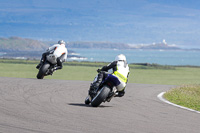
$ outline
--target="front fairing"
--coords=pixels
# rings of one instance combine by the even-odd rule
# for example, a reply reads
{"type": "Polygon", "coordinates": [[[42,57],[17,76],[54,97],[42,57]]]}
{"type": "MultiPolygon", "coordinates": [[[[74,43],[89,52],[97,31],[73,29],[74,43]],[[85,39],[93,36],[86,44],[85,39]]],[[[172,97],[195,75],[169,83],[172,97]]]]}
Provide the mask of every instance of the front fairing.
{"type": "Polygon", "coordinates": [[[52,64],[57,64],[57,56],[53,54],[50,54],[46,56],[47,61],[51,63],[52,64]]]}

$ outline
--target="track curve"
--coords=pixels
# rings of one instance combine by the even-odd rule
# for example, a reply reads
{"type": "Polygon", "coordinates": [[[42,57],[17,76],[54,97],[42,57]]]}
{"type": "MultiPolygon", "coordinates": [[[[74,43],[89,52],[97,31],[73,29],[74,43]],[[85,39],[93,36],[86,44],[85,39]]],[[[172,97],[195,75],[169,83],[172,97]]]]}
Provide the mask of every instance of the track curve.
{"type": "Polygon", "coordinates": [[[199,114],[171,106],[159,100],[157,96],[161,91],[166,91],[175,86],[167,85],[134,84],[130,83],[127,85],[125,97],[112,99],[110,103],[103,103],[100,107],[96,108],[84,105],[84,101],[87,93],[90,82],[84,81],[46,80],[48,79],[41,80],[33,79],[11,78],[0,77],[0,132],[5,133],[87,133],[123,133],[121,132],[130,133],[174,133],[199,133],[200,127],[199,114]]]}

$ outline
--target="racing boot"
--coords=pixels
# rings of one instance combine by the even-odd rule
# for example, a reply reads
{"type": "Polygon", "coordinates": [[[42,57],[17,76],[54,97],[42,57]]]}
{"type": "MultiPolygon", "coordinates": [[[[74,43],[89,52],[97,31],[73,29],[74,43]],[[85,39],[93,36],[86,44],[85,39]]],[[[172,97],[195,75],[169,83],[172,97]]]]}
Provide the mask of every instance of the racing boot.
{"type": "Polygon", "coordinates": [[[95,95],[96,93],[96,87],[92,84],[94,83],[91,83],[90,88],[88,92],[92,99],[95,95]]]}
{"type": "Polygon", "coordinates": [[[42,64],[40,62],[36,67],[36,69],[39,69],[40,68],[42,64]]]}
{"type": "Polygon", "coordinates": [[[39,64],[35,67],[38,69],[39,69],[46,59],[46,56],[49,52],[50,51],[43,53],[39,64]]]}
{"type": "Polygon", "coordinates": [[[43,63],[44,61],[45,60],[41,60],[40,62],[36,67],[36,69],[39,69],[43,63]]]}
{"type": "Polygon", "coordinates": [[[103,79],[103,74],[101,71],[98,75],[97,80],[90,85],[89,94],[91,97],[95,96],[96,92],[96,91],[99,87],[103,79]]]}

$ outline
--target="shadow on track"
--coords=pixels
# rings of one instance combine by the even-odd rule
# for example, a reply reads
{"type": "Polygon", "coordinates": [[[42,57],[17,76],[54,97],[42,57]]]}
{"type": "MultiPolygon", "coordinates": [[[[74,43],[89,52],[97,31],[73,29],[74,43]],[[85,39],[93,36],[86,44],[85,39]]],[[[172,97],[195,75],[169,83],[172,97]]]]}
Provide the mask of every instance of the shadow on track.
{"type": "MultiPolygon", "coordinates": [[[[68,105],[76,106],[85,107],[90,107],[95,108],[90,105],[88,105],[81,103],[69,103],[68,105]]],[[[107,106],[101,105],[97,108],[102,108],[111,107],[113,106],[107,106]]]]}

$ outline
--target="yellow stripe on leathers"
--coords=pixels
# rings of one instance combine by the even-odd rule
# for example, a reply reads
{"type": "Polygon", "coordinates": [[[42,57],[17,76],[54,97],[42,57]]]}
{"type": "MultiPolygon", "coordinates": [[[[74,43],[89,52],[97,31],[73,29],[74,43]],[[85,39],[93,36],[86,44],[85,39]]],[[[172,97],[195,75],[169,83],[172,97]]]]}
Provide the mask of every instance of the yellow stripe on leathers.
{"type": "Polygon", "coordinates": [[[127,78],[123,76],[123,75],[116,71],[113,73],[113,74],[117,76],[121,81],[126,83],[127,82],[127,78]]]}

